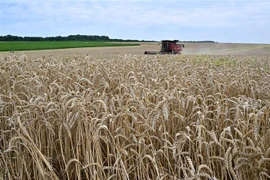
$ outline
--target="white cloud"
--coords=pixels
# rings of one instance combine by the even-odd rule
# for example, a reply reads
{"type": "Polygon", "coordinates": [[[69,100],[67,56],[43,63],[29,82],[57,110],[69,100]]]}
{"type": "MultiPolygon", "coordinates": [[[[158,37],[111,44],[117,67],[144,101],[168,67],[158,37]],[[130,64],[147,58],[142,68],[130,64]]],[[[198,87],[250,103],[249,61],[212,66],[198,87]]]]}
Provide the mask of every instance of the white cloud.
{"type": "MultiPolygon", "coordinates": [[[[185,0],[175,1],[177,0],[165,1],[137,0],[128,1],[120,0],[116,1],[108,0],[99,1],[95,0],[90,1],[82,0],[79,1],[63,0],[33,1],[27,0],[7,0],[1,3],[1,34],[15,33],[21,31],[15,28],[20,27],[22,33],[28,35],[34,33],[42,35],[54,34],[61,35],[61,31],[68,34],[75,32],[80,33],[97,31],[108,32],[110,36],[110,31],[118,31],[119,35],[127,33],[120,30],[131,31],[135,28],[142,31],[151,28],[155,29],[157,35],[159,29],[164,31],[165,27],[169,27],[168,31],[173,31],[173,29],[185,28],[194,31],[194,28],[200,30],[200,28],[207,29],[249,28],[253,26],[258,29],[263,26],[269,27],[270,11],[270,2],[266,1],[229,0],[225,1],[216,1],[212,0],[205,1],[201,0],[191,1],[185,0]],[[47,34],[44,28],[48,29],[47,34]]],[[[98,35],[100,32],[96,32],[98,35]]]]}
{"type": "MultiPolygon", "coordinates": [[[[185,1],[179,2],[173,1],[176,5],[168,3],[160,2],[151,3],[145,0],[128,2],[124,1],[104,1],[79,1],[77,2],[60,0],[56,1],[33,1],[20,0],[10,2],[16,2],[16,4],[4,10],[5,14],[13,16],[14,19],[31,21],[32,19],[37,20],[51,19],[61,21],[69,20],[78,21],[82,21],[87,20],[91,22],[98,22],[106,24],[109,23],[109,24],[113,23],[125,25],[154,25],[171,24],[175,25],[180,23],[184,26],[231,26],[235,22],[244,20],[248,21],[254,17],[260,18],[261,16],[265,16],[265,11],[270,12],[270,2],[264,2],[258,3],[250,2],[246,3],[242,6],[236,5],[232,7],[225,6],[227,3],[223,2],[223,7],[212,6],[208,1],[209,6],[206,8],[196,4],[198,1],[193,1],[189,2],[185,1]],[[194,3],[194,7],[185,7],[187,3],[190,4],[194,3]],[[146,3],[137,3],[142,1],[146,3]]],[[[5,2],[8,4],[9,1],[5,2]]]]}

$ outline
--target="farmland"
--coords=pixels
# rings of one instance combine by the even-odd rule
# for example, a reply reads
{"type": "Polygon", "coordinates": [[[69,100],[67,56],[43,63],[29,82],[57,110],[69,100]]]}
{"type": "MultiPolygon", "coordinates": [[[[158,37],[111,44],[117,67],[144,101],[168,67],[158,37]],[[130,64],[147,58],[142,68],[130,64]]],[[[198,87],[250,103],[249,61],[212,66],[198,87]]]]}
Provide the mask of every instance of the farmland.
{"type": "Polygon", "coordinates": [[[193,44],[187,45],[182,55],[164,55],[146,56],[142,55],[144,50],[158,50],[158,44],[144,44],[139,47],[125,47],[91,48],[18,52],[13,53],[3,52],[0,56],[0,138],[0,179],[143,179],[233,179],[246,180],[261,179],[270,179],[270,58],[268,45],[247,45],[231,44],[207,45],[193,44]]]}
{"type": "Polygon", "coordinates": [[[90,47],[99,47],[118,46],[137,46],[140,44],[132,43],[118,43],[114,42],[98,41],[15,41],[7,42],[9,41],[0,42],[0,51],[16,51],[31,50],[35,50],[54,49],[62,49],[71,48],[90,47]]]}
{"type": "MultiPolygon", "coordinates": [[[[145,51],[160,51],[160,44],[156,43],[140,43],[140,46],[123,46],[119,47],[115,46],[103,47],[93,47],[87,48],[89,47],[66,49],[51,49],[39,51],[37,50],[29,50],[25,51],[23,50],[19,51],[15,51],[11,54],[9,51],[5,52],[0,52],[0,54],[8,56],[11,55],[15,55],[20,56],[26,54],[32,57],[40,57],[40,55],[49,56],[51,55],[56,56],[77,56],[88,55],[94,58],[103,58],[114,57],[120,55],[130,54],[135,55],[143,55],[145,51]]],[[[270,56],[270,44],[258,44],[224,43],[185,43],[185,47],[182,53],[184,55],[204,55],[225,56],[229,55],[238,56],[270,56]]],[[[127,43],[121,42],[119,44],[125,44],[127,43]]]]}

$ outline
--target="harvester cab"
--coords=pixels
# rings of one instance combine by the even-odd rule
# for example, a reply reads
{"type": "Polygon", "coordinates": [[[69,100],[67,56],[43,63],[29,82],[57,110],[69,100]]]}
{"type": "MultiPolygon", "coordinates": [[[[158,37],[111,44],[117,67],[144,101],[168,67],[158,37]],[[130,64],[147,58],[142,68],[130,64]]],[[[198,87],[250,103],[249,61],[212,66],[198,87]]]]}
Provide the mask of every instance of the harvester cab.
{"type": "Polygon", "coordinates": [[[182,49],[183,47],[184,49],[184,44],[180,44],[178,40],[172,40],[174,41],[168,40],[164,40],[160,42],[162,43],[161,47],[161,53],[166,54],[177,54],[181,53],[182,49]]]}
{"type": "Polygon", "coordinates": [[[181,54],[182,49],[185,47],[184,44],[179,43],[179,41],[177,40],[162,40],[161,43],[161,50],[159,52],[153,51],[145,51],[144,55],[145,54],[181,54]]]}

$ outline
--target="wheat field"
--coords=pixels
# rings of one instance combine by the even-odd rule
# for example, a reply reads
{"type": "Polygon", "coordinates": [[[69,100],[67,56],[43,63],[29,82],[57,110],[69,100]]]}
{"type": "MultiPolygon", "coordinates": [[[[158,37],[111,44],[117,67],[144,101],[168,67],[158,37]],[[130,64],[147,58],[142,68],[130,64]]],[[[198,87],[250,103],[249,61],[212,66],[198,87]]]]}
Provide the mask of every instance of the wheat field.
{"type": "Polygon", "coordinates": [[[37,58],[10,55],[0,57],[0,179],[93,179],[142,180],[147,179],[182,180],[217,180],[252,180],[256,179],[265,180],[270,179],[270,57],[196,56],[172,56],[168,55],[156,56],[123,55],[100,59],[89,56],[41,56],[37,58]]]}

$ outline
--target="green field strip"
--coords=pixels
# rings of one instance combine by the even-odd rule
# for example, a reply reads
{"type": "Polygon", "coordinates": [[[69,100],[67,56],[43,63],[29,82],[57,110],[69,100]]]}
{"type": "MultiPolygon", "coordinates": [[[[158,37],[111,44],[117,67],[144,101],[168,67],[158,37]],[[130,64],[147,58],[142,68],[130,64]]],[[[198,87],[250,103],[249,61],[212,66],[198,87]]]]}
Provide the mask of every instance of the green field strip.
{"type": "Polygon", "coordinates": [[[29,41],[15,41],[11,42],[3,41],[4,42],[0,42],[0,51],[14,51],[33,50],[37,50],[56,49],[77,48],[88,47],[103,47],[122,46],[138,46],[141,44],[131,43],[120,43],[114,42],[94,41],[35,41],[37,42],[29,41]]]}

